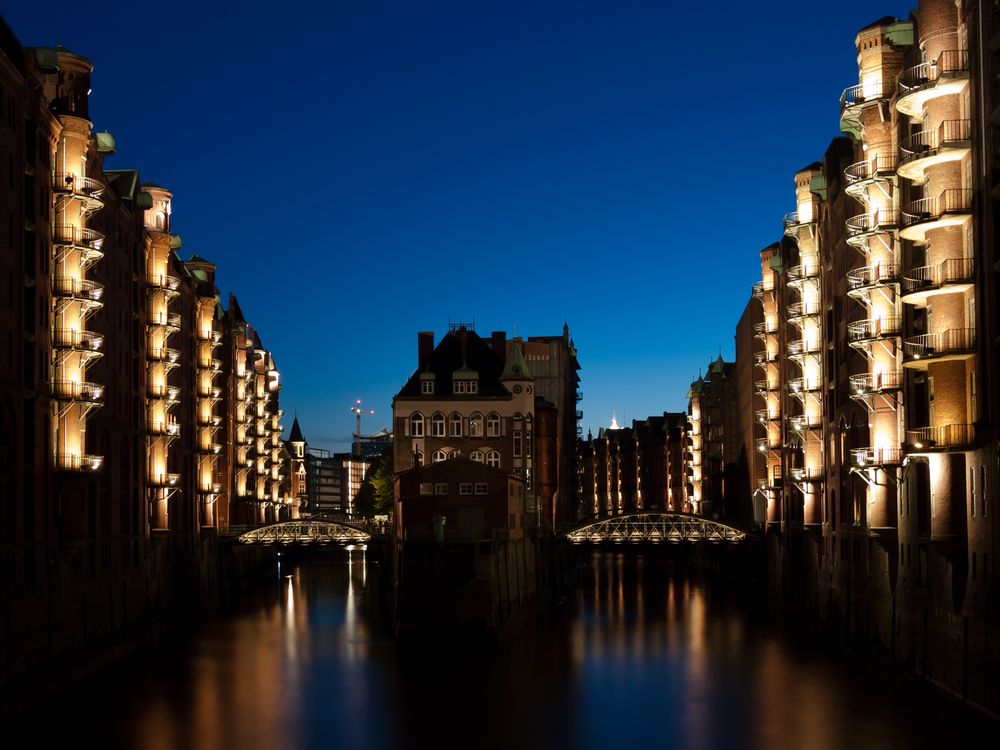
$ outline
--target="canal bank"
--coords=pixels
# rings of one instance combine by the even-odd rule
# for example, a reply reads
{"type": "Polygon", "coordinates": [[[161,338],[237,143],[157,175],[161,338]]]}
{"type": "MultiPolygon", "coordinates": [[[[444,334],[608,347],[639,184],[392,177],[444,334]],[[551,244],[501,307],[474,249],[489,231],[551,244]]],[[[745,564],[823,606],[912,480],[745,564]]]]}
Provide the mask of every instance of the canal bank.
{"type": "Polygon", "coordinates": [[[136,564],[115,566],[105,575],[88,576],[84,566],[64,570],[61,579],[47,588],[3,600],[0,610],[0,676],[0,717],[21,711],[27,706],[45,700],[47,696],[169,636],[173,629],[186,627],[203,616],[232,605],[239,595],[273,568],[277,554],[272,547],[240,545],[233,539],[220,538],[212,529],[195,536],[154,536],[133,552],[136,564]]]}

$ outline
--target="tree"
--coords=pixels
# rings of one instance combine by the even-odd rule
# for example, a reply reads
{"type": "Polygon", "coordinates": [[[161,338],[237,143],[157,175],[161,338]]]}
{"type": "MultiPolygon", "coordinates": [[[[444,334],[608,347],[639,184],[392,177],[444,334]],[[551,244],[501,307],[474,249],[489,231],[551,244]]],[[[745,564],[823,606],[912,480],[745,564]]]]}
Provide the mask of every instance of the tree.
{"type": "Polygon", "coordinates": [[[393,460],[391,447],[385,451],[374,460],[355,499],[355,510],[358,515],[369,518],[375,515],[392,515],[394,503],[394,492],[392,464],[393,460]]]}

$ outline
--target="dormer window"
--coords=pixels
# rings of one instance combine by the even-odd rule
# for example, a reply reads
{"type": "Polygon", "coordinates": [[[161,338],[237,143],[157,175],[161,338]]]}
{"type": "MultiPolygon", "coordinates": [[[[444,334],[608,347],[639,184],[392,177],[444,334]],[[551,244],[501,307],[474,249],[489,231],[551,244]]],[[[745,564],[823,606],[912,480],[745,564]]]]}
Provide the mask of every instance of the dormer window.
{"type": "Polygon", "coordinates": [[[421,391],[422,395],[434,395],[434,380],[421,380],[421,391]]]}
{"type": "Polygon", "coordinates": [[[453,393],[457,395],[464,394],[478,394],[478,380],[455,380],[453,383],[453,393]]]}

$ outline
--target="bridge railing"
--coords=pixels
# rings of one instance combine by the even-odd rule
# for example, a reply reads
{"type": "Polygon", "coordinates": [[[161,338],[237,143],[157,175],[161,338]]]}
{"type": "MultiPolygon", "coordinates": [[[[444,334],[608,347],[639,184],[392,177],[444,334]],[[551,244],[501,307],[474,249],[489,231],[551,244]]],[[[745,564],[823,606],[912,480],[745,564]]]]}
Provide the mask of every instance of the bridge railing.
{"type": "Polygon", "coordinates": [[[574,543],[666,543],[703,541],[715,543],[722,542],[742,542],[748,537],[747,531],[701,516],[692,514],[663,512],[638,512],[587,521],[559,535],[574,543]]]}

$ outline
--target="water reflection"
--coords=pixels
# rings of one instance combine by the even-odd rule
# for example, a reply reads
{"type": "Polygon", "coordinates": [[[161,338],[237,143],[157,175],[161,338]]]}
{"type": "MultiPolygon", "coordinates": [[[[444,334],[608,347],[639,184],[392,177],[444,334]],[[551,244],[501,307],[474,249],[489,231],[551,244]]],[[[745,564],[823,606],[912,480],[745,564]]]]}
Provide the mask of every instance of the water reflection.
{"type": "Polygon", "coordinates": [[[851,666],[810,645],[811,638],[766,622],[723,582],[704,579],[665,559],[597,553],[581,562],[578,587],[552,617],[532,619],[495,649],[448,641],[401,651],[386,631],[378,594],[379,571],[359,549],[298,564],[283,561],[271,582],[236,613],[207,622],[192,637],[164,645],[74,689],[17,723],[23,742],[10,747],[78,742],[83,730],[92,728],[95,741],[108,748],[174,748],[481,747],[616,748],[628,743],[686,748],[766,747],[771,748],[912,747],[947,741],[952,747],[988,727],[914,689],[851,666]]]}

